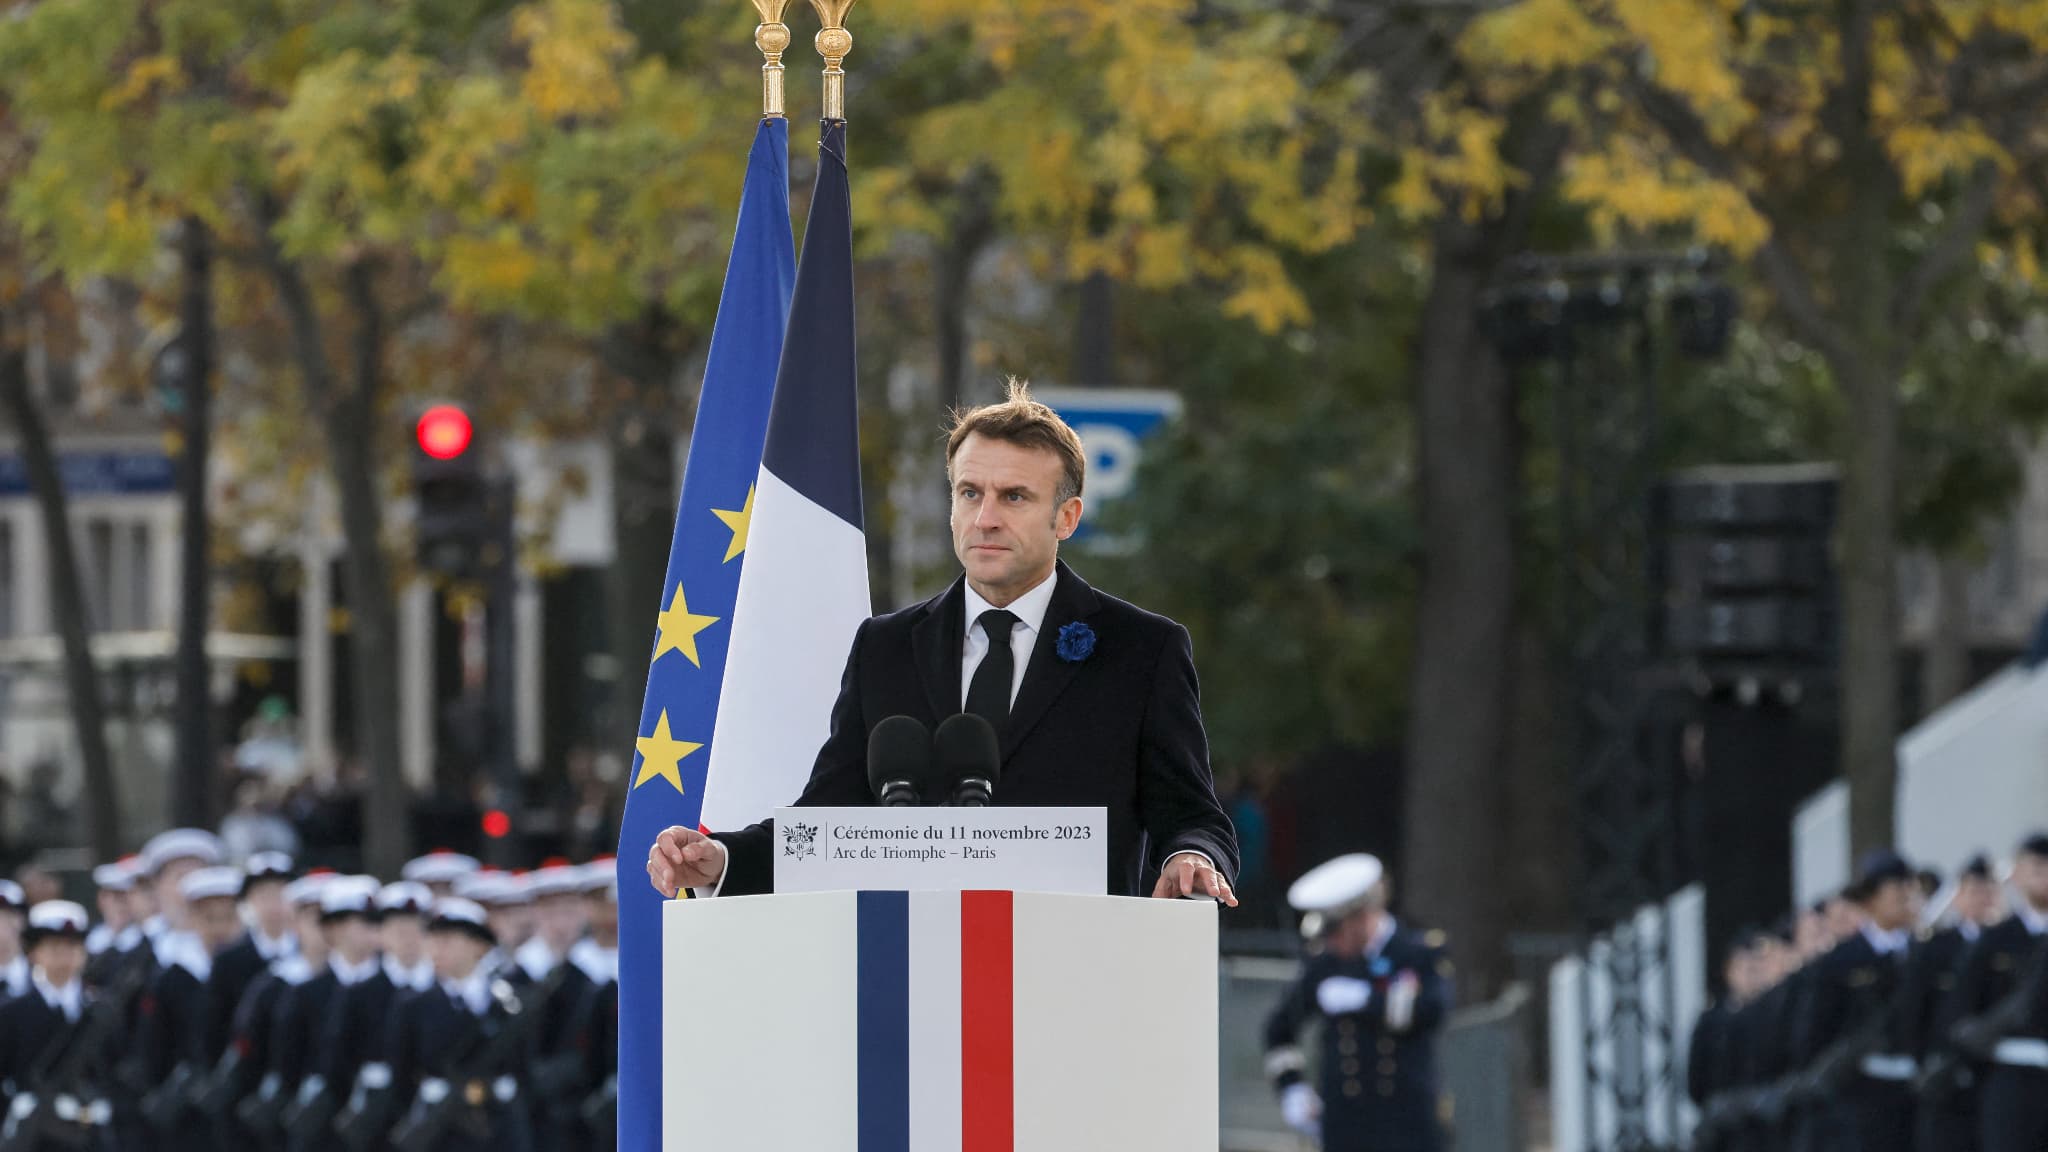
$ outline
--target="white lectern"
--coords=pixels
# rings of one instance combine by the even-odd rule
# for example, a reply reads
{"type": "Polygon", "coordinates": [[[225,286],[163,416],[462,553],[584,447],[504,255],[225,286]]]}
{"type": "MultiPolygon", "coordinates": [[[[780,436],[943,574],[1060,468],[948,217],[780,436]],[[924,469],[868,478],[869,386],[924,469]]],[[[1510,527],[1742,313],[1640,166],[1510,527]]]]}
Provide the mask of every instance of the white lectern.
{"type": "Polygon", "coordinates": [[[670,1152],[1211,1152],[1219,1146],[1217,912],[1214,903],[996,891],[847,891],[680,901],[664,908],[663,1147],[670,1152]]]}

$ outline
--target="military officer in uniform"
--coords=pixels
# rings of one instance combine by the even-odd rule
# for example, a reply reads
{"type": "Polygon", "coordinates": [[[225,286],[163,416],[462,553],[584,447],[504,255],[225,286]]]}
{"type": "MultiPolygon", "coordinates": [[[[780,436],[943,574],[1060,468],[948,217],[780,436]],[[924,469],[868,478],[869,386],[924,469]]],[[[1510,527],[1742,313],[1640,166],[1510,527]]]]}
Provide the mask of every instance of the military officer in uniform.
{"type": "Polygon", "coordinates": [[[211,1125],[196,1110],[198,1084],[217,1063],[220,1053],[213,1045],[226,1039],[210,1035],[207,988],[214,962],[242,932],[237,903],[245,877],[239,868],[206,866],[182,874],[176,906],[182,930],[164,933],[155,946],[162,965],[143,1000],[137,1057],[141,1060],[139,1084],[146,1092],[143,1109],[154,1148],[212,1148],[211,1125]]]}
{"type": "Polygon", "coordinates": [[[344,1102],[352,1084],[331,1082],[327,1076],[331,1054],[326,1045],[329,1011],[348,988],[383,977],[377,950],[375,902],[382,886],[368,876],[346,876],[327,883],[321,892],[321,926],[328,939],[327,966],[287,992],[277,1008],[273,1025],[273,1063],[287,1085],[297,1080],[296,1097],[284,1116],[288,1147],[293,1152],[323,1152],[334,1144],[330,1122],[344,1102]]]}
{"type": "Polygon", "coordinates": [[[109,1037],[93,1038],[84,1026],[85,1012],[94,1000],[82,982],[88,919],[85,908],[67,901],[49,901],[36,905],[28,914],[23,940],[32,971],[30,992],[0,1006],[0,1144],[27,1152],[67,1148],[108,1149],[111,1110],[105,1098],[109,1037]],[[31,1137],[32,1126],[52,1134],[31,1137]]]}
{"type": "Polygon", "coordinates": [[[1999,892],[1988,860],[1980,855],[1966,864],[1957,877],[1948,909],[1949,923],[1922,939],[1909,956],[1898,1001],[1901,1046],[1922,1068],[1923,1078],[1918,1095],[1916,1146],[1919,1152],[1975,1152],[1978,1144],[1975,1072],[1967,1063],[1953,1064],[1951,1074],[1936,1081],[1925,1078],[1936,1074],[1929,1066],[1946,1061],[1951,1046],[1944,1032],[1952,1019],[1962,958],[1999,911],[1999,892]]]}
{"type": "Polygon", "coordinates": [[[401,881],[423,884],[436,900],[452,895],[455,885],[465,877],[475,874],[480,870],[480,863],[473,857],[443,849],[438,849],[407,862],[401,869],[401,881]]]}
{"type": "Polygon", "coordinates": [[[2048,834],[2027,837],[2017,851],[2010,882],[2015,894],[2011,916],[1987,929],[1965,957],[1958,980],[1950,1036],[1966,1049],[1986,1058],[1978,1104],[1982,1152],[2038,1152],[2048,1145],[2048,1023],[2040,1006],[2048,961],[2048,834]],[[2015,1027],[1988,1028],[1986,1021],[2011,1009],[2028,1009],[2014,1012],[2015,1027]]]}
{"type": "Polygon", "coordinates": [[[1302,975],[1270,1016],[1266,1027],[1267,1070],[1281,1096],[1283,1115],[1296,1130],[1318,1138],[1327,1152],[1434,1152],[1442,1143],[1434,1046],[1451,1001],[1450,965],[1435,934],[1426,937],[1399,925],[1387,910],[1387,886],[1381,862],[1369,855],[1353,854],[1324,863],[1298,879],[1288,892],[1289,903],[1319,921],[1322,948],[1305,960],[1302,975]],[[1320,1021],[1319,1091],[1308,1083],[1306,1062],[1297,1044],[1302,1028],[1312,1019],[1320,1021]]]}
{"type": "Polygon", "coordinates": [[[31,987],[31,965],[22,950],[23,932],[28,909],[25,895],[21,887],[13,881],[0,880],[0,1004],[27,995],[31,987]]]}
{"type": "Polygon", "coordinates": [[[1846,896],[1862,910],[1863,923],[1817,962],[1794,1042],[1801,1061],[1825,1098],[1813,1135],[1835,1152],[1911,1152],[1915,1063],[1904,1053],[1893,1002],[1901,982],[1918,906],[1918,880],[1903,858],[1887,849],[1867,853],[1846,896]]]}
{"type": "Polygon", "coordinates": [[[508,983],[484,967],[483,960],[499,945],[483,908],[471,901],[452,897],[438,902],[428,929],[439,987],[406,997],[394,1014],[385,1048],[389,1059],[387,1072],[397,1098],[411,1103],[392,1138],[402,1146],[430,1146],[441,1152],[528,1152],[533,1147],[529,1113],[519,1083],[532,1058],[531,1033],[521,1033],[519,998],[508,983]]]}

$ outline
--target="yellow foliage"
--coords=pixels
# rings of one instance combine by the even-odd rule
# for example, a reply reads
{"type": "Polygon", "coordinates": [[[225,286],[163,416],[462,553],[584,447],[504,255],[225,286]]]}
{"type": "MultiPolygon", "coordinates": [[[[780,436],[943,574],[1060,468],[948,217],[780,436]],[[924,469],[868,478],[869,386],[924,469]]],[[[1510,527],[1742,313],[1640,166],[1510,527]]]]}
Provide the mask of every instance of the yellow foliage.
{"type": "Polygon", "coordinates": [[[1885,139],[1887,151],[1897,166],[1902,184],[1908,196],[1918,197],[1953,175],[1965,174],[1984,161],[1994,162],[2002,169],[2010,172],[2015,165],[2006,149],[1988,136],[1978,124],[1971,122],[1946,132],[1924,123],[1907,123],[1894,128],[1885,139]]]}
{"type": "Polygon", "coordinates": [[[101,101],[101,108],[112,113],[140,102],[153,94],[170,95],[184,88],[187,82],[180,64],[175,58],[162,55],[152,55],[139,58],[129,66],[120,83],[106,92],[101,101]]]}
{"type": "Polygon", "coordinates": [[[1574,0],[1530,0],[1487,12],[1471,22],[1461,40],[1459,51],[1464,58],[1485,61],[1487,65],[1547,72],[1575,68],[1607,52],[1616,43],[1614,34],[1601,26],[1574,0]]]}
{"type": "Polygon", "coordinates": [[[514,36],[529,52],[529,66],[521,84],[526,99],[539,114],[550,119],[606,114],[619,108],[623,95],[618,78],[618,64],[632,52],[633,39],[617,22],[615,6],[602,0],[540,0],[516,10],[513,20],[514,36]]]}
{"type": "Polygon", "coordinates": [[[1731,0],[1610,0],[1613,14],[1654,65],[1654,80],[1660,87],[1684,97],[1701,116],[1716,139],[1726,140],[1750,121],[1756,109],[1744,96],[1741,81],[1731,64],[1729,33],[1736,4],[1731,0]]]}
{"type": "Polygon", "coordinates": [[[1741,256],[1748,256],[1769,237],[1769,228],[1741,191],[1709,177],[1684,161],[1661,157],[1645,142],[1616,137],[1602,150],[1569,158],[1563,174],[1562,191],[1568,199],[1586,206],[1602,243],[1619,241],[1623,229],[1650,231],[1677,228],[1706,243],[1722,245],[1741,256]]]}

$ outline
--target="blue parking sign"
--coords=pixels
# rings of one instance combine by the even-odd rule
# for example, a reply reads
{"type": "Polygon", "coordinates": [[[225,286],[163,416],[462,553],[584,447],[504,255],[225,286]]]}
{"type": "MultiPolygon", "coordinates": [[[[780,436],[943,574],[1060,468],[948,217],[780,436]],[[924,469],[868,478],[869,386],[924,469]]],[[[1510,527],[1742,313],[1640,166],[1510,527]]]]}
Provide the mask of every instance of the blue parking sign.
{"type": "Polygon", "coordinates": [[[1124,389],[1054,389],[1033,389],[1033,397],[1055,410],[1079,434],[1087,455],[1086,498],[1087,512],[1074,540],[1090,537],[1090,524],[1107,505],[1128,495],[1135,484],[1146,442],[1183,411],[1179,394],[1160,390],[1124,389]]]}

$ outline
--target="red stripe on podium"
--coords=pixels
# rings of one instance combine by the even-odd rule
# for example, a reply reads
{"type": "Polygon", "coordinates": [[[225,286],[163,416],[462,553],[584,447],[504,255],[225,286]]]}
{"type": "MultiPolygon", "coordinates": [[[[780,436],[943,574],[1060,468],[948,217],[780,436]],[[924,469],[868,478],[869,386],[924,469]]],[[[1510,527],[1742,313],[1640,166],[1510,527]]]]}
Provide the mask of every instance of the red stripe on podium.
{"type": "Polygon", "coordinates": [[[1009,891],[970,891],[961,893],[962,1083],[962,1152],[1014,1152],[1014,1102],[1013,897],[1009,891]]]}

